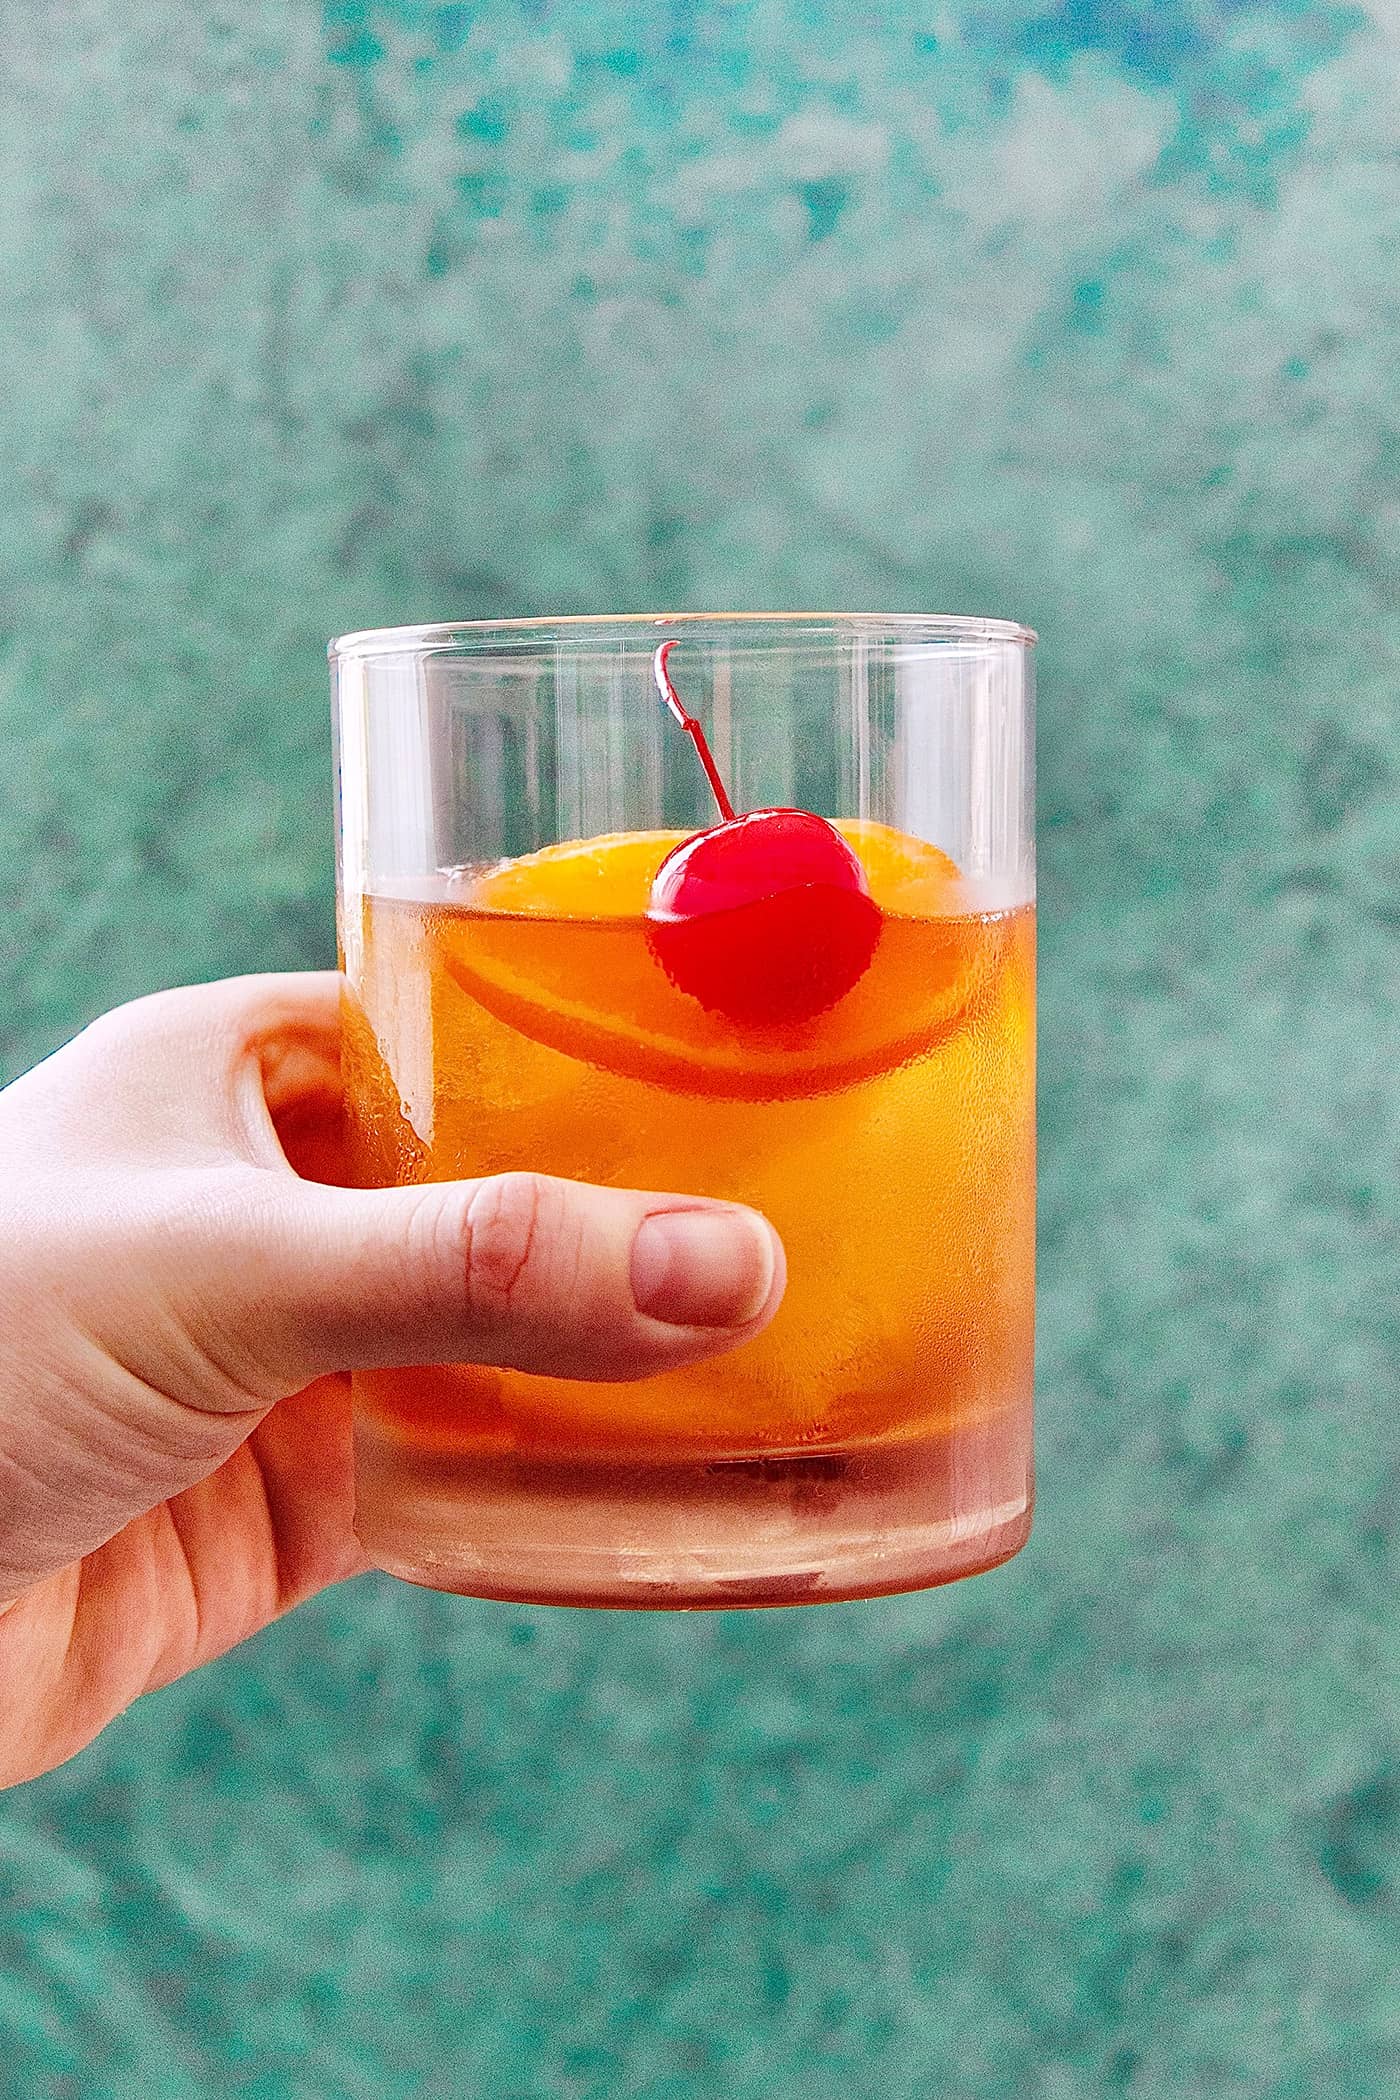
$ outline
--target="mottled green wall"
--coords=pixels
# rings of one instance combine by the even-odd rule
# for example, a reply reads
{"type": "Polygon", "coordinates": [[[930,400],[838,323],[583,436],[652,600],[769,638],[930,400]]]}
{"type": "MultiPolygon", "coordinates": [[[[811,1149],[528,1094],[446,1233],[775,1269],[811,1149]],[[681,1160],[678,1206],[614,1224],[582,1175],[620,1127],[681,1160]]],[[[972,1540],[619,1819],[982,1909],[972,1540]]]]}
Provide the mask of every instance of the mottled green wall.
{"type": "Polygon", "coordinates": [[[386,619],[676,605],[933,607],[1023,616],[1042,630],[1045,973],[1042,1512],[1032,1549],[1002,1574],[932,1597],[804,1614],[638,1622],[463,1604],[369,1583],[315,1607],[200,1679],[147,1703],[78,1764],[0,1808],[0,2023],[15,2096],[494,2100],[1098,2100],[1373,2100],[1400,2082],[1400,1722],[1397,1718],[1397,692],[1400,663],[1400,19],[1391,0],[1061,0],[822,6],[811,0],[486,0],[486,4],[0,0],[0,672],[3,1051],[12,1070],[120,996],[197,974],[325,959],[330,943],[325,637],[386,619]]]}

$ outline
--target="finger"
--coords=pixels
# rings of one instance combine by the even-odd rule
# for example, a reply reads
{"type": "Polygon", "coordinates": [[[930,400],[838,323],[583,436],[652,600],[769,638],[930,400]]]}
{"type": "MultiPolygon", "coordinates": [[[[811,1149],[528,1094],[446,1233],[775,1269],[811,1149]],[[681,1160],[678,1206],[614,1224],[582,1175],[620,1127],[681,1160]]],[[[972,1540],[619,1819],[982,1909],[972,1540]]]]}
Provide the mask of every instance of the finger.
{"type": "Polygon", "coordinates": [[[79,1563],[80,1547],[50,1551],[0,1613],[0,1788],[34,1776],[70,1757],[141,1694],[211,1660],[324,1587],[360,1572],[369,1564],[352,1531],[353,1484],[348,1381],[330,1379],[277,1405],[221,1466],[153,1510],[137,1509],[79,1563]]]}
{"type": "Polygon", "coordinates": [[[281,1157],[277,1134],[330,1118],[339,1107],[339,1012],[343,980],[334,972],[265,974],[158,993],[106,1013],[7,1091],[9,1131],[30,1134],[20,1156],[28,1171],[42,1171],[49,1161],[69,1173],[74,1156],[123,1172],[149,1168],[155,1155],[168,1164],[214,1164],[232,1155],[270,1165],[281,1157]]]}
{"type": "Polygon", "coordinates": [[[227,1226],[216,1260],[200,1249],[191,1272],[203,1288],[185,1295],[185,1316],[244,1388],[270,1397],[331,1370],[418,1363],[471,1362],[577,1379],[633,1379],[732,1348],[766,1326],[782,1296],[786,1276],[781,1244],[767,1220],[745,1207],[686,1197],[616,1190],[518,1172],[485,1180],[376,1191],[330,1189],[269,1177],[276,1201],[262,1219],[244,1209],[227,1226]]]}

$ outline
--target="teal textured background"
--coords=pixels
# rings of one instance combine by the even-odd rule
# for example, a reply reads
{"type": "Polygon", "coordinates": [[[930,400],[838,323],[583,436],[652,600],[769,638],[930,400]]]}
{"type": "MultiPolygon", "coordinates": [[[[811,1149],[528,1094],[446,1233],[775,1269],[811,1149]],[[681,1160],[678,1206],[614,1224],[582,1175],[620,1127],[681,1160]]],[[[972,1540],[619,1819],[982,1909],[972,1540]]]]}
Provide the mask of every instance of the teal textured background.
{"type": "Polygon", "coordinates": [[[948,1593],[803,1613],[637,1621],[474,1605],[365,1581],[134,1711],[73,1766],[0,1802],[0,2090],[31,2100],[711,2100],[1371,2099],[1400,2085],[1400,1724],[1397,1720],[1397,1299],[1400,557],[1400,21],[1393,0],[1020,0],[827,7],[810,0],[483,0],[483,4],[0,0],[0,732],[4,741],[0,1031],[12,1072],[106,1005],[155,985],[331,953],[326,636],[389,619],[695,605],[929,607],[1018,615],[1041,628],[1044,1009],[1040,1518],[1018,1563],[948,1593]]]}

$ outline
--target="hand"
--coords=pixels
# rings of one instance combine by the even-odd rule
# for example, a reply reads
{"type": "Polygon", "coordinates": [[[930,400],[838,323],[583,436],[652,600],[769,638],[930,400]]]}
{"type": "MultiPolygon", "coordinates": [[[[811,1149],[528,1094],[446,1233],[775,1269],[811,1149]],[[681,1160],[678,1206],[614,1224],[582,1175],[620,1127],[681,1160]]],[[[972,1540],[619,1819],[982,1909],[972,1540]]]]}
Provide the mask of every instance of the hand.
{"type": "Polygon", "coordinates": [[[210,1660],[310,1595],[366,1565],[352,1533],[349,1368],[468,1360],[578,1378],[638,1377],[733,1347],[767,1324],[783,1291],[782,1247],[754,1212],[693,1199],[599,1189],[527,1174],[393,1190],[348,1189],[341,1151],[337,976],[256,977],[155,996],[110,1014],[0,1096],[0,1785],[31,1776],[71,1756],[138,1695],[210,1660]]]}

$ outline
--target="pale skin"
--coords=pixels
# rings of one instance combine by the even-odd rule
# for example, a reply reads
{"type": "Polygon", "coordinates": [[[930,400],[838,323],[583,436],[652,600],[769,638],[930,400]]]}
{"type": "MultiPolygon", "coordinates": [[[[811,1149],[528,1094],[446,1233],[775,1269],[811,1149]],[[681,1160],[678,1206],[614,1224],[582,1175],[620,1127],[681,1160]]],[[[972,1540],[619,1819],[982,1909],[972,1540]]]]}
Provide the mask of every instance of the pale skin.
{"type": "Polygon", "coordinates": [[[74,1754],[138,1697],[208,1662],[313,1594],[366,1566],[353,1533],[349,1371],[364,1366],[469,1361],[579,1378],[638,1377],[736,1347],[770,1320],[785,1286],[781,1243],[755,1212],[683,1196],[596,1188],[525,1174],[391,1191],[347,1188],[338,1057],[339,978],[330,973],[257,977],[159,995],[113,1012],[0,1095],[0,1786],[35,1776],[74,1754]]]}

